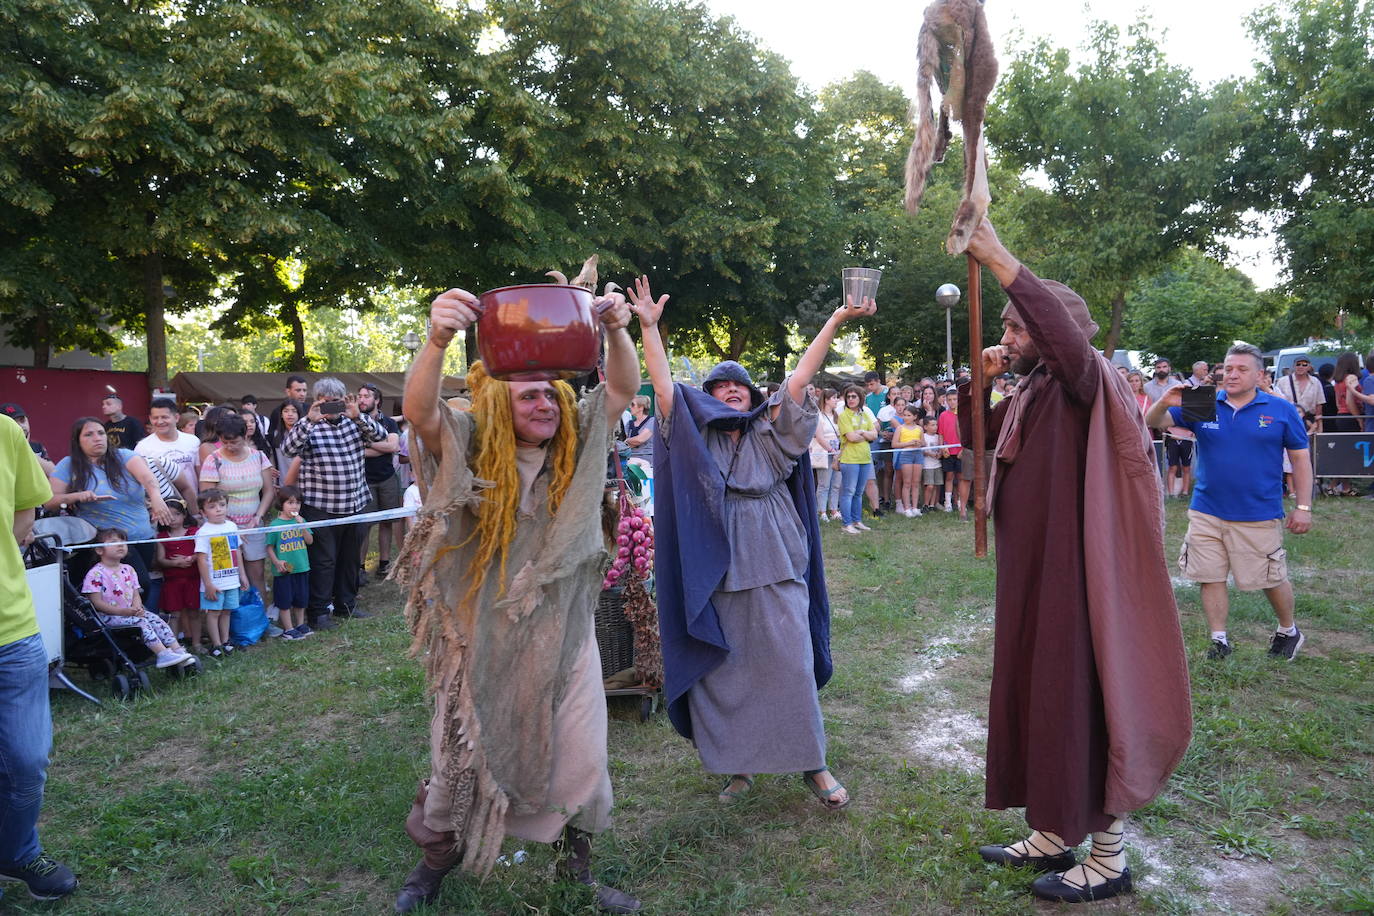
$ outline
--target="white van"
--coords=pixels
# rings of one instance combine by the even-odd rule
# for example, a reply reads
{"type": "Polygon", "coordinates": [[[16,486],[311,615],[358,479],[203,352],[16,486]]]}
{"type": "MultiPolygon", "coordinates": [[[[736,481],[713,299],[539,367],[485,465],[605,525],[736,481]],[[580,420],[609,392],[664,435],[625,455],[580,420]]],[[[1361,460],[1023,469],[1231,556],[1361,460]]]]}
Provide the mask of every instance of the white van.
{"type": "Polygon", "coordinates": [[[1273,367],[1275,380],[1280,379],[1291,373],[1294,364],[1299,357],[1306,357],[1311,363],[1314,377],[1322,365],[1329,364],[1334,365],[1337,360],[1337,354],[1333,352],[1326,352],[1314,355],[1311,351],[1317,347],[1327,351],[1339,349],[1341,345],[1334,341],[1317,341],[1312,344],[1281,349],[1275,359],[1273,367]]]}

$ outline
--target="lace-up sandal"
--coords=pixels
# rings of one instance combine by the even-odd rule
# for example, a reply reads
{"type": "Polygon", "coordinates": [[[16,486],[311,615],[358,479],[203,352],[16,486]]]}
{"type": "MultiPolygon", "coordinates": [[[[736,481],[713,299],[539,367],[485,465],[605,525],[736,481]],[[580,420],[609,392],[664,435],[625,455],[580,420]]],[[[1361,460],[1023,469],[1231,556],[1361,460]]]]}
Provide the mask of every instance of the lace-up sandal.
{"type": "Polygon", "coordinates": [[[1027,854],[1012,847],[1019,844],[1005,845],[986,845],[979,848],[979,854],[985,861],[1010,867],[1024,867],[1047,872],[1062,872],[1072,868],[1078,864],[1075,854],[1072,850],[1055,843],[1043,834],[1036,833],[1019,843],[1035,852],[1027,854]],[[1053,847],[1049,850],[1043,849],[1033,841],[1038,836],[1053,847]]]}
{"type": "Polygon", "coordinates": [[[1120,870],[1106,864],[1103,859],[1115,859],[1122,854],[1124,830],[1119,831],[1106,831],[1094,834],[1091,855],[1081,863],[1083,883],[1069,880],[1066,873],[1043,875],[1031,883],[1032,892],[1039,898],[1058,902],[1075,903],[1105,900],[1131,891],[1133,887],[1129,869],[1123,864],[1120,870]],[[1089,878],[1089,870],[1104,880],[1094,885],[1089,878]],[[1112,838],[1106,842],[1102,842],[1097,838],[1104,835],[1112,838]]]}

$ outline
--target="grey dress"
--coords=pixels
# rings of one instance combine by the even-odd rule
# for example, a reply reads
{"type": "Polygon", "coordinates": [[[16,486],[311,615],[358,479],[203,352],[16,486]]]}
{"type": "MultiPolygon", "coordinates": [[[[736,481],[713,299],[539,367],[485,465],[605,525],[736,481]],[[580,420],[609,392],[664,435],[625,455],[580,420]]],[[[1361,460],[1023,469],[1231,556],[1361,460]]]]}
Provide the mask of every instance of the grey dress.
{"type": "Polygon", "coordinates": [[[825,767],[826,739],[815,683],[808,617],[809,596],[804,580],[808,557],[806,533],[785,485],[799,457],[806,454],[817,423],[816,407],[808,399],[800,406],[782,388],[770,402],[782,406],[775,421],[762,415],[736,443],[727,432],[708,428],[704,433],[707,446],[726,481],[725,522],[730,548],[730,566],[711,599],[731,650],[725,661],[691,688],[688,698],[695,743],[706,770],[716,773],[789,773],[825,767]]]}

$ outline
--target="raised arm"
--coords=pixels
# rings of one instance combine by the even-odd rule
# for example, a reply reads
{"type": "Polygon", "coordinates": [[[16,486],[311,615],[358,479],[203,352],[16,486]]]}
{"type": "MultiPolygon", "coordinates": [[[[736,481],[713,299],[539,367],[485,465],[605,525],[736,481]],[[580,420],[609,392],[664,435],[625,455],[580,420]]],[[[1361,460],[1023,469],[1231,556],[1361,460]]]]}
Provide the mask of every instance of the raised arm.
{"type": "Polygon", "coordinates": [[[670,414],[673,406],[674,390],[666,349],[660,334],[658,323],[669,296],[665,295],[654,301],[647,276],[640,276],[627,292],[631,309],[639,319],[645,360],[657,403],[656,416],[665,420],[670,414]]]}
{"type": "Polygon", "coordinates": [[[806,395],[805,391],[814,376],[823,366],[825,358],[840,326],[848,320],[874,314],[876,310],[876,301],[866,297],[857,305],[850,299],[834,311],[803,354],[796,368],[787,378],[786,387],[794,402],[801,405],[806,395]]]}
{"type": "Polygon", "coordinates": [[[598,303],[602,308],[598,316],[605,332],[606,357],[605,364],[607,392],[605,404],[608,423],[613,429],[618,418],[638,391],[640,381],[638,357],[633,342],[626,329],[629,323],[631,312],[625,298],[618,293],[613,293],[598,303]]]}
{"type": "Polygon", "coordinates": [[[477,297],[465,290],[454,288],[443,293],[432,301],[429,334],[425,345],[417,355],[408,376],[403,397],[403,412],[428,451],[437,459],[442,457],[440,394],[443,361],[446,350],[456,333],[467,329],[478,317],[477,297]]]}

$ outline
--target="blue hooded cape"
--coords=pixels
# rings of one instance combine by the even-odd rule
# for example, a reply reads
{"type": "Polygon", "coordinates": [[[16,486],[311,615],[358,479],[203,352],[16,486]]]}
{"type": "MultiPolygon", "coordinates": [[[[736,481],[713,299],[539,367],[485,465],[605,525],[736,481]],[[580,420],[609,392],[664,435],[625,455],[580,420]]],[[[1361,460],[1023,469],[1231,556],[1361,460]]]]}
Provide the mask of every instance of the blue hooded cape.
{"type": "MultiPolygon", "coordinates": [[[[675,729],[690,741],[693,729],[686,695],[695,683],[723,662],[730,651],[710,598],[727,572],[730,554],[724,521],[725,478],[706,446],[705,427],[743,428],[748,436],[750,425],[769,407],[765,402],[745,415],[697,389],[676,383],[670,431],[666,447],[658,424],[654,434],[655,581],[664,661],[665,693],[669,717],[675,729]]],[[[826,685],[833,671],[829,642],[830,616],[814,490],[814,478],[804,452],[787,480],[788,490],[807,535],[809,550],[805,579],[809,593],[809,622],[817,689],[826,685]]]]}

